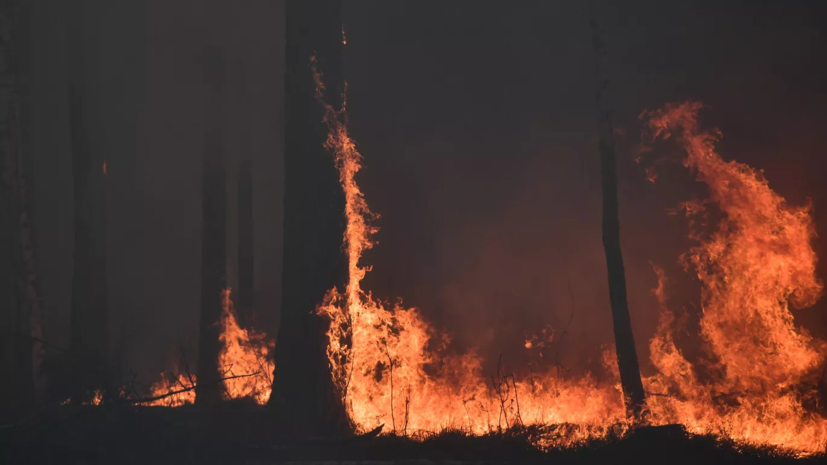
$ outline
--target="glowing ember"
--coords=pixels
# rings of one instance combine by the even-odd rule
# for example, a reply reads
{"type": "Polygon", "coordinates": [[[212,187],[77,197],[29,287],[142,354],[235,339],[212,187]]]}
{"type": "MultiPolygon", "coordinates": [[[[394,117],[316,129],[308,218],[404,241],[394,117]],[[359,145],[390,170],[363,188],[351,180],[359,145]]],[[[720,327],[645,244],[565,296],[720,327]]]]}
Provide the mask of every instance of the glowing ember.
{"type": "Polygon", "coordinates": [[[805,452],[823,452],[827,443],[827,420],[803,409],[802,400],[809,395],[814,395],[816,379],[824,362],[825,343],[812,339],[806,332],[795,328],[790,307],[801,308],[813,305],[821,295],[823,287],[815,275],[817,258],[811,244],[815,231],[809,206],[792,207],[769,187],[761,172],[741,163],[724,161],[715,151],[714,146],[720,135],[717,131],[700,131],[697,122],[698,103],[670,104],[647,115],[654,139],[674,137],[687,153],[682,163],[709,187],[708,202],[691,202],[684,205],[687,216],[705,214],[710,206],[717,208],[722,217],[715,230],[704,239],[697,231],[690,236],[699,243],[682,257],[687,268],[695,272],[702,286],[701,336],[713,356],[707,362],[719,369],[722,375],[710,381],[700,382],[691,365],[676,347],[671,334],[674,318],[665,305],[665,275],[656,267],[659,283],[656,294],[661,305],[661,318],[658,333],[651,342],[651,358],[660,373],[646,381],[647,391],[666,395],[648,397],[654,423],[682,423],[692,432],[712,432],[750,443],[776,445],[805,452]]]}

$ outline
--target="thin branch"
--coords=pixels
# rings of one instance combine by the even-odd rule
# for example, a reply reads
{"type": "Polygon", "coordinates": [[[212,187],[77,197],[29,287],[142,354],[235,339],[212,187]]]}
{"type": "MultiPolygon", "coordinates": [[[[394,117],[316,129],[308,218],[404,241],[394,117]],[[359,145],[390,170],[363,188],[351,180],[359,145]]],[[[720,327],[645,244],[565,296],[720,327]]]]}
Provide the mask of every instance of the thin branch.
{"type": "Polygon", "coordinates": [[[571,311],[569,319],[560,336],[555,343],[554,352],[555,350],[554,360],[555,358],[555,364],[558,368],[558,369],[563,367],[559,360],[559,351],[562,338],[566,335],[575,315],[575,310],[576,308],[572,290],[570,278],[567,273],[567,289],[570,300],[571,307],[571,311]]]}
{"type": "MultiPolygon", "coordinates": [[[[175,395],[191,391],[196,389],[197,383],[190,386],[179,390],[167,392],[166,394],[146,398],[132,399],[125,399],[124,402],[131,404],[139,404],[151,402],[164,399],[175,395]]],[[[259,372],[248,374],[231,376],[219,379],[211,383],[205,383],[207,385],[234,379],[257,376],[259,372]]]]}
{"type": "Polygon", "coordinates": [[[409,384],[407,391],[405,399],[405,415],[404,420],[403,435],[407,438],[407,432],[409,417],[410,396],[411,392],[409,384]]]}
{"type": "Polygon", "coordinates": [[[525,426],[525,425],[521,416],[521,414],[518,395],[515,377],[513,373],[510,376],[512,384],[514,388],[515,394],[515,399],[517,410],[517,416],[521,426],[525,426]]]}
{"type": "Polygon", "coordinates": [[[385,340],[385,344],[386,354],[388,359],[390,372],[390,406],[392,421],[392,425],[394,434],[396,434],[395,422],[394,407],[394,402],[393,370],[393,362],[391,357],[389,351],[387,340],[385,340]]]}
{"type": "Polygon", "coordinates": [[[503,381],[503,374],[501,366],[502,357],[502,353],[501,353],[498,360],[496,375],[492,375],[492,383],[501,405],[501,410],[498,419],[498,429],[502,429],[500,420],[504,418],[506,425],[506,430],[510,427],[505,406],[505,402],[508,398],[510,387],[507,383],[507,380],[505,383],[507,391],[504,395],[502,391],[503,381]]]}

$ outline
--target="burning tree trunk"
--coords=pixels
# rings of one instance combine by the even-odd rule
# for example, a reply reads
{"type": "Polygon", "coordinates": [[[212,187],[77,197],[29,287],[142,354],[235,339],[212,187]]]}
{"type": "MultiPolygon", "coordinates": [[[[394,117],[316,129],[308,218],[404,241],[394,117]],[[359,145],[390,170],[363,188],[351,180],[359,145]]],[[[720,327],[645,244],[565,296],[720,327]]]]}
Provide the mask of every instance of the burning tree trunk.
{"type": "Polygon", "coordinates": [[[222,394],[218,361],[221,346],[219,325],[222,309],[222,293],[226,287],[227,247],[227,212],[226,167],[224,153],[224,129],[225,65],[219,51],[214,49],[209,52],[205,74],[209,83],[207,87],[207,101],[212,103],[206,109],[206,133],[203,162],[202,185],[202,248],[201,307],[197,372],[196,404],[214,404],[221,400],[222,394]]]}
{"type": "Polygon", "coordinates": [[[638,417],[643,407],[645,395],[641,380],[627,301],[625,275],[620,239],[620,234],[615,157],[612,121],[612,112],[607,101],[607,94],[609,82],[604,69],[603,56],[605,52],[602,38],[595,19],[595,2],[591,0],[590,5],[590,24],[595,52],[596,105],[598,113],[599,146],[603,196],[602,235],[607,265],[609,288],[618,364],[622,388],[629,413],[634,417],[638,417]]]}
{"type": "Polygon", "coordinates": [[[333,383],[326,353],[326,321],[315,313],[326,293],[337,286],[342,291],[347,282],[347,257],[342,246],[346,226],[345,213],[345,198],[333,157],[324,147],[329,127],[323,122],[324,108],[316,99],[316,88],[311,67],[311,56],[316,55],[318,70],[323,73],[330,104],[340,109],[344,86],[342,64],[343,42],[340,0],[288,0],[286,4],[287,38],[286,62],[285,197],[282,313],[276,348],[273,392],[270,401],[280,419],[298,434],[329,434],[341,431],[348,425],[342,400],[333,383]]]}
{"type": "Polygon", "coordinates": [[[36,402],[40,378],[41,348],[41,315],[36,282],[33,229],[31,222],[33,200],[29,190],[32,169],[26,145],[25,106],[28,90],[28,4],[12,1],[0,3],[0,49],[6,58],[5,69],[0,70],[0,79],[5,85],[0,97],[6,112],[0,111],[0,140],[2,144],[2,164],[0,168],[0,195],[2,206],[0,213],[0,235],[3,263],[0,293],[4,334],[0,335],[0,362],[4,373],[9,373],[9,382],[2,383],[0,395],[0,418],[14,420],[29,411],[36,402]]]}
{"type": "Polygon", "coordinates": [[[107,385],[108,337],[108,318],[106,264],[106,203],[105,186],[106,164],[102,154],[91,147],[88,123],[88,95],[86,73],[83,8],[79,6],[73,9],[75,20],[70,26],[69,101],[70,132],[72,156],[75,231],[70,334],[70,351],[75,372],[69,374],[69,386],[71,398],[77,401],[89,399],[95,389],[102,389],[107,385]]]}

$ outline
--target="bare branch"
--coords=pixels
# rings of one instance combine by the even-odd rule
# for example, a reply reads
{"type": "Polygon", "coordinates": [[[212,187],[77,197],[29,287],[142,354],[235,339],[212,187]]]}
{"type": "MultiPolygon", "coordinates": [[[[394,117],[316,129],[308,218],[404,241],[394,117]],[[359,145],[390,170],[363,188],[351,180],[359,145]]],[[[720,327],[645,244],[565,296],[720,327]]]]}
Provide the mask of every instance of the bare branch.
{"type": "MultiPolygon", "coordinates": [[[[151,402],[164,399],[169,397],[196,389],[197,383],[190,386],[179,390],[171,391],[161,395],[151,397],[135,399],[126,399],[125,402],[131,404],[139,404],[151,402]]],[[[259,372],[249,374],[229,376],[229,377],[222,378],[211,383],[203,383],[206,384],[210,384],[227,381],[227,380],[250,377],[259,375],[259,372]]]]}

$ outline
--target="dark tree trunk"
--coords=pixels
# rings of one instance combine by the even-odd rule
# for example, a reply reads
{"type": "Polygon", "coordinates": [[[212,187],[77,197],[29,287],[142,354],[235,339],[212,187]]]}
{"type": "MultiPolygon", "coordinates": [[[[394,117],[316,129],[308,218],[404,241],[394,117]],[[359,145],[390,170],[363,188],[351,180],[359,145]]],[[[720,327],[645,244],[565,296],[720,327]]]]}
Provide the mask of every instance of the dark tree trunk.
{"type": "Polygon", "coordinates": [[[251,323],[255,306],[254,298],[255,294],[254,283],[254,253],[252,168],[250,158],[246,156],[238,165],[237,183],[238,199],[238,272],[237,310],[242,323],[247,325],[251,323]]]}
{"type": "Polygon", "coordinates": [[[603,198],[602,235],[607,265],[610,298],[618,364],[622,387],[629,414],[636,418],[640,415],[644,404],[645,395],[640,376],[639,367],[628,308],[624,267],[621,249],[614,140],[612,122],[612,114],[607,98],[609,82],[604,67],[604,47],[601,35],[596,23],[596,14],[594,1],[590,1],[590,24],[595,52],[596,103],[598,115],[599,147],[603,198]]]}
{"type": "Polygon", "coordinates": [[[347,281],[347,258],[342,245],[346,224],[344,212],[345,198],[333,157],[323,146],[329,130],[323,120],[324,110],[318,101],[311,66],[311,56],[315,54],[327,88],[325,95],[334,107],[340,107],[344,84],[342,64],[343,44],[340,0],[287,0],[286,5],[286,81],[285,174],[282,312],[275,355],[274,384],[270,404],[275,407],[277,416],[297,434],[329,435],[344,432],[348,424],[340,395],[334,387],[326,354],[326,337],[327,321],[314,313],[327,292],[336,286],[342,291],[347,281]]]}
{"type": "Polygon", "coordinates": [[[88,100],[89,96],[84,37],[86,31],[82,4],[72,5],[73,19],[69,26],[69,98],[70,136],[71,140],[75,230],[71,312],[70,349],[74,369],[69,381],[72,399],[78,401],[87,400],[95,389],[104,389],[108,383],[108,360],[109,356],[106,257],[106,219],[105,160],[99,150],[93,149],[88,121],[88,100]]]}
{"type": "Polygon", "coordinates": [[[0,316],[4,330],[0,337],[0,369],[9,375],[9,381],[0,387],[0,421],[18,419],[30,411],[36,403],[40,384],[40,367],[42,348],[39,341],[42,336],[40,304],[37,290],[34,249],[34,237],[31,216],[34,206],[30,188],[32,167],[28,156],[26,114],[28,91],[28,27],[29,23],[28,4],[20,1],[6,0],[0,4],[0,48],[6,59],[5,68],[0,70],[0,79],[5,84],[0,99],[6,106],[6,111],[0,110],[0,139],[2,143],[2,164],[0,168],[0,234],[3,267],[0,273],[0,306],[3,310],[0,316]]]}
{"type": "MultiPolygon", "coordinates": [[[[11,153],[4,148],[1,153],[0,163],[0,332],[0,372],[8,373],[8,382],[0,382],[0,424],[15,421],[21,416],[26,407],[17,402],[18,396],[22,394],[19,389],[19,383],[25,375],[19,374],[19,365],[18,352],[20,332],[20,317],[15,286],[16,270],[16,239],[16,231],[14,189],[13,185],[14,175],[11,153]]],[[[21,403],[28,403],[25,394],[21,403]]]]}
{"type": "Polygon", "coordinates": [[[220,52],[213,48],[207,56],[205,75],[208,82],[206,100],[205,140],[202,179],[202,241],[201,312],[199,326],[199,341],[197,371],[196,404],[214,404],[222,399],[223,386],[220,381],[218,358],[221,347],[219,339],[220,329],[218,324],[222,310],[222,292],[226,287],[227,247],[227,202],[224,127],[224,108],[226,67],[220,52]]]}

